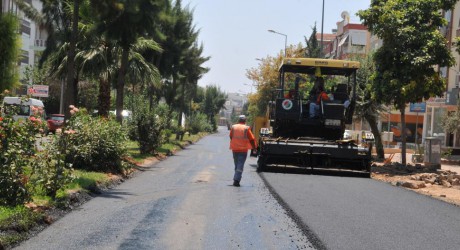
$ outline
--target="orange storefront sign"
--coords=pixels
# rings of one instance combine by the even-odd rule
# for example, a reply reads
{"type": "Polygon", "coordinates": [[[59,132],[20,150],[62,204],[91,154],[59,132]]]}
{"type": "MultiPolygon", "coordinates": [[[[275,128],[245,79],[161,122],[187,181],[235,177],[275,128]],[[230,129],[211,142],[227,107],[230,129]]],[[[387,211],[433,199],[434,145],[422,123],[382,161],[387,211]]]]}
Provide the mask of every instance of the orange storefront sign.
{"type": "MultiPolygon", "coordinates": [[[[417,115],[407,115],[406,113],[405,118],[405,122],[408,123],[417,123],[417,115]]],[[[401,115],[399,114],[390,114],[390,122],[395,123],[400,123],[401,121],[401,115]]],[[[423,124],[424,119],[424,115],[423,114],[419,114],[418,117],[418,124],[423,124]]],[[[388,122],[388,114],[382,114],[381,119],[382,122],[388,122]]]]}

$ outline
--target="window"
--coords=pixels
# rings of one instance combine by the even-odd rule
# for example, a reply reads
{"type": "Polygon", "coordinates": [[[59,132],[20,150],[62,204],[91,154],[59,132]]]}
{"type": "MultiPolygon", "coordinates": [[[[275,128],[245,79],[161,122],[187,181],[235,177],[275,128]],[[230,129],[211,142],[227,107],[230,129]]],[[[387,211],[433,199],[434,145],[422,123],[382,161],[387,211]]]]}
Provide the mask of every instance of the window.
{"type": "Polygon", "coordinates": [[[21,57],[20,62],[22,63],[29,64],[29,52],[25,50],[21,50],[21,57]]]}
{"type": "Polygon", "coordinates": [[[31,30],[30,26],[30,22],[23,19],[21,21],[21,33],[24,34],[30,35],[31,30]]]}
{"type": "Polygon", "coordinates": [[[12,109],[15,114],[16,112],[16,115],[29,116],[30,112],[30,106],[23,105],[11,104],[4,104],[6,105],[15,108],[9,108],[6,110],[11,111],[12,109]]]}

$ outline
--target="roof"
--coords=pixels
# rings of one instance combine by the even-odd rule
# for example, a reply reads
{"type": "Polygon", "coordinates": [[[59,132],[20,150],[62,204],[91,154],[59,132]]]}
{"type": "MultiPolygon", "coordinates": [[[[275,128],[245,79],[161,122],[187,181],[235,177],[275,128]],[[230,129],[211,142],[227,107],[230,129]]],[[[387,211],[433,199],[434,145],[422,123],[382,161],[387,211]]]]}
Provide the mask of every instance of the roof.
{"type": "Polygon", "coordinates": [[[42,101],[37,99],[32,98],[14,97],[4,97],[4,98],[3,102],[7,104],[15,104],[20,105],[18,104],[27,105],[31,105],[35,106],[44,107],[44,105],[42,101]]]}
{"type": "MultiPolygon", "coordinates": [[[[329,34],[323,33],[323,41],[331,41],[335,39],[337,35],[335,34],[329,34]]],[[[321,39],[321,33],[316,33],[316,37],[318,41],[319,40],[321,39]]]]}
{"type": "Polygon", "coordinates": [[[349,75],[354,72],[360,67],[360,63],[356,61],[338,60],[329,59],[311,58],[285,58],[280,68],[280,71],[298,73],[315,74],[317,68],[320,67],[322,75],[349,75]]]}

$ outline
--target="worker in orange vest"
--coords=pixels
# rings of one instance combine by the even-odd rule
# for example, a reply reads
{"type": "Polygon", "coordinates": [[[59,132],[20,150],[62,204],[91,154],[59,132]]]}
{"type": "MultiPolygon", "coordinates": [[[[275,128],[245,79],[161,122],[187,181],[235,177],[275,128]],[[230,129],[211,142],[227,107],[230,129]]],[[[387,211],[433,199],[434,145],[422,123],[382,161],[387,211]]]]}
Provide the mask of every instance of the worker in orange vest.
{"type": "Polygon", "coordinates": [[[235,168],[235,171],[233,181],[233,186],[240,186],[240,182],[241,180],[245,162],[247,157],[248,150],[252,149],[256,149],[256,144],[254,135],[253,135],[249,126],[245,125],[246,121],[246,117],[242,114],[238,119],[238,123],[233,125],[230,131],[230,149],[232,149],[235,168]]]}
{"type": "Polygon", "coordinates": [[[324,87],[320,85],[318,88],[316,98],[316,102],[312,102],[311,101],[309,110],[310,118],[314,118],[318,116],[319,112],[319,108],[321,104],[321,101],[328,101],[329,99],[328,95],[327,94],[324,90],[324,87]]]}

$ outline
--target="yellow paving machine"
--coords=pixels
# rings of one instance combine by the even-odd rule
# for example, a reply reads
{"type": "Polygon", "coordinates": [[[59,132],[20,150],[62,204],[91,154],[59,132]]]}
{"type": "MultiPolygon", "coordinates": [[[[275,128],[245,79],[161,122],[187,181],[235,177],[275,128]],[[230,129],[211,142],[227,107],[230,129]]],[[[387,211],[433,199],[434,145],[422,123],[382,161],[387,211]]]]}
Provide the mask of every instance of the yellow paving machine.
{"type": "Polygon", "coordinates": [[[356,101],[356,90],[357,86],[356,73],[360,66],[359,62],[352,61],[311,58],[285,58],[279,69],[279,85],[272,93],[272,97],[268,104],[266,118],[257,120],[256,132],[258,140],[258,171],[263,171],[272,166],[298,167],[309,169],[331,169],[349,171],[359,171],[370,177],[371,148],[359,147],[356,141],[343,139],[346,124],[351,124],[356,101]],[[307,79],[311,79],[315,84],[312,91],[302,91],[299,85],[307,79]],[[325,81],[328,88],[328,101],[317,97],[325,81]]]}

